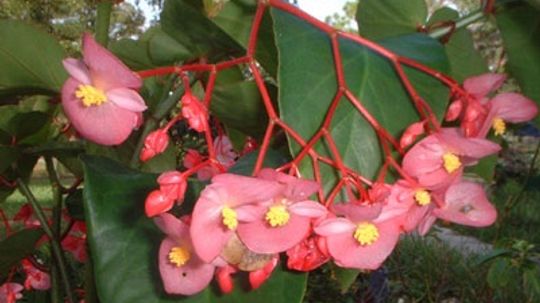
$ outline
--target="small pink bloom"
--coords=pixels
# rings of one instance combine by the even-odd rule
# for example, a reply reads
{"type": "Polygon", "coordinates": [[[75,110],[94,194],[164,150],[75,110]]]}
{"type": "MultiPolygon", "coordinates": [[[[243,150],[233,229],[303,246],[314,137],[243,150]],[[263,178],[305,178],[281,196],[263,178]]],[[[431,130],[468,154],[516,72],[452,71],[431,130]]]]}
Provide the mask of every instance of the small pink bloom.
{"type": "Polygon", "coordinates": [[[167,147],[169,143],[169,137],[167,131],[164,129],[159,129],[150,133],[145,139],[144,145],[142,150],[140,154],[140,160],[144,162],[147,161],[155,156],[164,152],[167,147]]]}
{"type": "Polygon", "coordinates": [[[204,104],[199,101],[191,92],[187,91],[181,99],[182,107],[182,116],[187,119],[190,127],[198,132],[202,132],[206,130],[208,121],[208,112],[204,104]]]}
{"type": "Polygon", "coordinates": [[[444,206],[433,210],[433,214],[440,219],[464,225],[479,227],[489,226],[495,222],[497,215],[496,209],[488,200],[482,186],[473,182],[464,181],[454,184],[448,188],[445,195],[444,206]]]}
{"type": "Polygon", "coordinates": [[[412,144],[416,139],[417,137],[425,132],[425,121],[420,121],[422,122],[418,122],[414,123],[407,127],[400,140],[400,146],[401,148],[405,148],[412,144]]]}
{"type": "Polygon", "coordinates": [[[500,146],[488,140],[477,138],[467,138],[461,135],[459,129],[447,128],[440,131],[425,138],[420,141],[409,150],[405,155],[402,162],[404,171],[411,176],[417,179],[420,185],[430,190],[437,190],[448,186],[462,175],[464,166],[473,165],[480,159],[489,155],[496,153],[500,150],[500,146]]]}
{"type": "Polygon", "coordinates": [[[190,232],[195,250],[201,259],[207,262],[212,262],[221,252],[233,234],[246,220],[253,220],[257,208],[256,204],[270,200],[283,191],[283,186],[277,182],[230,174],[221,174],[213,177],[212,184],[204,189],[194,207],[190,232]]]}
{"type": "Polygon", "coordinates": [[[26,274],[26,279],[24,283],[25,288],[29,290],[32,289],[42,290],[46,290],[51,287],[51,283],[49,274],[42,271],[33,266],[31,262],[26,259],[25,258],[22,262],[23,269],[26,274]]]}
{"type": "Polygon", "coordinates": [[[21,284],[17,283],[5,283],[0,286],[0,302],[3,303],[14,303],[18,300],[22,298],[22,296],[21,292],[22,292],[24,288],[21,284]]]}
{"type": "MultiPolygon", "coordinates": [[[[228,137],[224,135],[219,135],[214,140],[213,145],[216,158],[221,166],[226,170],[233,166],[238,156],[233,147],[228,137]]],[[[183,163],[184,167],[189,169],[203,162],[206,159],[197,151],[189,148],[184,158],[183,163]]],[[[197,178],[202,181],[205,181],[220,173],[220,172],[215,166],[207,165],[197,170],[197,178]]]]}
{"type": "Polygon", "coordinates": [[[192,295],[201,291],[210,283],[214,274],[215,266],[205,262],[200,259],[193,249],[191,238],[188,225],[170,214],[164,213],[154,219],[155,224],[167,235],[160,245],[158,265],[160,273],[164,286],[166,292],[172,294],[192,295]]]}
{"type": "Polygon", "coordinates": [[[271,275],[273,271],[278,263],[279,259],[278,255],[275,255],[264,267],[258,270],[253,271],[249,272],[249,281],[252,289],[256,289],[260,287],[271,275]]]}
{"type": "Polygon", "coordinates": [[[377,269],[393,250],[399,238],[401,222],[398,217],[393,217],[385,216],[379,203],[369,206],[364,206],[349,203],[345,204],[335,204],[334,207],[335,212],[339,217],[327,219],[318,224],[314,229],[317,234],[326,238],[326,243],[330,254],[337,265],[349,268],[366,269],[370,270],[377,269]]]}
{"type": "Polygon", "coordinates": [[[320,188],[317,182],[300,179],[278,172],[272,169],[264,169],[259,173],[259,178],[276,182],[283,185],[285,190],[266,201],[261,201],[256,210],[256,215],[246,223],[239,226],[237,231],[239,237],[250,250],[257,253],[269,254],[282,252],[291,248],[299,243],[308,236],[311,231],[311,219],[322,217],[327,214],[326,208],[321,204],[317,202],[309,200],[309,196],[316,192],[320,188]]]}
{"type": "Polygon", "coordinates": [[[151,192],[147,197],[145,201],[145,212],[148,217],[152,217],[166,212],[172,208],[174,204],[175,199],[171,197],[164,192],[158,189],[151,192]]]}
{"type": "Polygon", "coordinates": [[[83,34],[83,61],[71,58],[65,59],[63,63],[70,76],[62,88],[62,102],[65,113],[77,131],[84,137],[96,143],[104,145],[117,145],[126,140],[134,128],[138,127],[142,122],[142,113],[146,108],[144,101],[136,91],[141,87],[142,82],[138,75],[129,70],[121,61],[95,41],[90,34],[83,34]]]}
{"type": "Polygon", "coordinates": [[[227,169],[234,165],[238,156],[238,155],[235,151],[233,146],[230,140],[227,136],[223,135],[218,135],[214,140],[213,144],[217,159],[221,165],[222,165],[227,169]]]}

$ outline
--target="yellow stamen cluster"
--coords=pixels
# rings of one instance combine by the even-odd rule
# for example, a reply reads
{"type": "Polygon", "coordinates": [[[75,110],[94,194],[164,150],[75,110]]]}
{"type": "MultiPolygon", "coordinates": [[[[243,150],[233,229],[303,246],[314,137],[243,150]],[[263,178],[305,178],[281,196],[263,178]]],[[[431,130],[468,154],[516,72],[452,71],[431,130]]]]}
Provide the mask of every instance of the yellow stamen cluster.
{"type": "Polygon", "coordinates": [[[459,158],[459,157],[452,153],[448,152],[443,155],[443,165],[445,169],[448,173],[452,173],[456,170],[460,168],[462,164],[459,158]]]}
{"type": "Polygon", "coordinates": [[[414,198],[418,205],[423,206],[427,205],[431,203],[431,196],[429,192],[425,190],[421,189],[423,190],[416,190],[414,194],[414,198]]]}
{"type": "Polygon", "coordinates": [[[503,119],[497,117],[493,119],[492,123],[492,127],[494,130],[494,134],[498,136],[501,135],[503,135],[506,131],[506,125],[503,119]]]}
{"type": "Polygon", "coordinates": [[[274,227],[283,226],[289,221],[290,215],[287,210],[285,206],[281,205],[277,205],[270,207],[266,214],[265,218],[270,225],[270,226],[274,227]]]}
{"type": "Polygon", "coordinates": [[[107,101],[107,98],[103,91],[93,86],[89,85],[80,84],[75,92],[75,96],[81,100],[84,106],[88,107],[93,105],[98,106],[107,101]]]}
{"type": "Polygon", "coordinates": [[[227,207],[224,207],[221,212],[222,216],[222,221],[223,223],[228,229],[233,230],[238,226],[237,214],[236,211],[231,208],[227,207]]]}
{"type": "Polygon", "coordinates": [[[379,233],[377,228],[374,224],[366,222],[363,222],[358,224],[353,236],[358,242],[360,245],[364,245],[365,246],[373,244],[379,237],[379,233]]]}
{"type": "Polygon", "coordinates": [[[176,246],[178,247],[173,247],[170,251],[168,255],[169,262],[174,265],[178,267],[180,267],[184,265],[188,262],[191,257],[191,256],[190,252],[186,249],[180,246],[176,246]]]}

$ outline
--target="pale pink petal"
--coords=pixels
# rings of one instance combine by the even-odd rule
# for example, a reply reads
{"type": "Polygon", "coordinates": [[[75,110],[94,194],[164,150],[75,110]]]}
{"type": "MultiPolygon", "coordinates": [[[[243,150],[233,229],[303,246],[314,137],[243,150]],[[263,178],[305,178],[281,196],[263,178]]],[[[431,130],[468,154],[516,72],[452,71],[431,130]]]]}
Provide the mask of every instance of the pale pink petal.
{"type": "Polygon", "coordinates": [[[423,174],[424,175],[417,176],[419,184],[426,188],[430,190],[440,190],[447,187],[461,177],[463,172],[463,167],[458,168],[458,169],[450,174],[441,166],[440,168],[432,172],[423,174]]]}
{"type": "Polygon", "coordinates": [[[479,227],[487,226],[492,224],[496,221],[497,214],[496,210],[493,206],[487,199],[484,189],[478,183],[468,182],[464,181],[453,185],[449,188],[445,196],[445,206],[434,210],[433,214],[439,218],[445,220],[464,225],[479,227]]]}
{"type": "Polygon", "coordinates": [[[346,217],[355,222],[371,220],[379,216],[381,212],[382,208],[382,204],[378,203],[369,205],[361,205],[353,203],[337,203],[332,205],[332,209],[336,215],[341,215],[346,217]]]}
{"type": "Polygon", "coordinates": [[[243,222],[251,222],[256,220],[260,220],[260,218],[264,217],[269,205],[274,202],[270,200],[266,203],[250,204],[246,204],[236,207],[235,210],[237,213],[237,217],[238,221],[243,222]]]}
{"type": "Polygon", "coordinates": [[[291,248],[308,236],[310,229],[311,218],[299,216],[291,213],[289,220],[284,226],[272,227],[264,220],[257,220],[250,223],[242,224],[239,225],[237,231],[239,237],[244,244],[253,252],[266,254],[283,252],[291,248]]]}
{"type": "Polygon", "coordinates": [[[427,234],[436,220],[436,218],[435,216],[428,213],[423,219],[422,218],[418,224],[418,228],[417,228],[419,235],[423,236],[427,234]]]}
{"type": "Polygon", "coordinates": [[[312,201],[303,201],[301,202],[297,202],[288,207],[289,211],[297,215],[313,218],[318,218],[327,215],[327,209],[322,204],[312,201]]]}
{"type": "Polygon", "coordinates": [[[91,84],[91,81],[89,72],[86,66],[82,60],[75,59],[73,58],[68,58],[62,61],[64,67],[70,76],[74,78],[78,81],[84,84],[91,84]]]}
{"type": "Polygon", "coordinates": [[[442,164],[442,156],[445,152],[441,143],[435,135],[431,135],[416,143],[404,156],[402,162],[402,166],[405,172],[415,177],[428,173],[440,168],[442,164]]]}
{"type": "Polygon", "coordinates": [[[189,239],[190,236],[189,231],[189,226],[173,215],[168,213],[163,213],[154,219],[154,223],[169,237],[177,242],[181,242],[183,238],[184,239],[189,239]]]}
{"type": "Polygon", "coordinates": [[[330,236],[326,237],[327,241],[327,246],[330,254],[339,266],[350,268],[374,270],[378,268],[391,253],[398,241],[400,232],[399,226],[390,220],[383,223],[376,224],[379,233],[379,237],[373,244],[364,246],[359,244],[353,237],[353,231],[330,236]]]}
{"type": "Polygon", "coordinates": [[[228,206],[236,206],[248,203],[261,202],[272,199],[283,191],[284,187],[277,182],[263,180],[256,178],[243,176],[232,174],[220,174],[212,178],[212,184],[218,184],[225,187],[229,196],[227,202],[228,206]]]}
{"type": "Polygon", "coordinates": [[[276,171],[272,169],[267,168],[260,171],[258,177],[267,180],[276,181],[285,185],[286,186],[284,196],[288,199],[292,201],[298,201],[307,199],[311,195],[316,192],[319,188],[319,184],[314,181],[296,178],[292,176],[276,171]]]}
{"type": "Polygon", "coordinates": [[[169,262],[168,255],[172,248],[177,246],[179,244],[170,238],[166,238],[160,245],[159,254],[159,269],[163,282],[166,293],[174,294],[191,295],[202,291],[209,284],[213,277],[215,267],[211,264],[205,263],[198,258],[196,254],[192,253],[190,259],[185,265],[178,267],[169,262]]]}
{"type": "Polygon", "coordinates": [[[221,189],[209,186],[201,193],[200,199],[196,202],[193,212],[190,232],[194,248],[198,256],[205,262],[210,262],[218,256],[231,236],[233,231],[230,230],[223,224],[221,212],[226,201],[221,199],[226,195],[220,194],[221,189]]]}
{"type": "Polygon", "coordinates": [[[106,94],[107,98],[116,105],[121,108],[135,112],[141,112],[147,109],[144,101],[140,95],[135,91],[131,89],[125,88],[116,88],[107,91],[106,94]]]}
{"type": "Polygon", "coordinates": [[[491,92],[497,89],[505,82],[506,76],[503,74],[486,73],[479,76],[471,77],[464,81],[463,85],[466,91],[474,96],[480,100],[491,92]]]}
{"type": "Polygon", "coordinates": [[[93,84],[97,87],[105,91],[115,88],[131,88],[137,90],[142,86],[142,80],[137,74],[133,72],[114,55],[109,51],[97,43],[89,33],[85,33],[83,36],[83,46],[82,44],[84,61],[89,68],[93,84]]]}
{"type": "Polygon", "coordinates": [[[62,103],[65,114],[82,137],[99,144],[106,145],[118,145],[125,141],[129,136],[136,125],[138,114],[118,107],[110,102],[106,102],[98,106],[93,106],[85,107],[80,99],[75,97],[75,91],[80,83],[72,78],[68,78],[62,89],[62,103]]]}
{"type": "Polygon", "coordinates": [[[331,218],[323,221],[318,224],[314,228],[315,233],[322,236],[329,236],[344,233],[351,233],[355,230],[355,225],[349,220],[345,218],[331,218]]]}
{"type": "Polygon", "coordinates": [[[499,145],[489,140],[480,138],[470,138],[462,136],[458,128],[449,128],[437,134],[441,142],[448,147],[448,151],[452,152],[458,155],[478,159],[497,153],[501,149],[499,145]]]}
{"type": "Polygon", "coordinates": [[[501,93],[493,98],[490,102],[492,107],[492,111],[494,111],[496,116],[503,119],[505,121],[516,123],[525,122],[533,119],[538,114],[538,107],[533,101],[520,94],[514,93],[501,93]]]}

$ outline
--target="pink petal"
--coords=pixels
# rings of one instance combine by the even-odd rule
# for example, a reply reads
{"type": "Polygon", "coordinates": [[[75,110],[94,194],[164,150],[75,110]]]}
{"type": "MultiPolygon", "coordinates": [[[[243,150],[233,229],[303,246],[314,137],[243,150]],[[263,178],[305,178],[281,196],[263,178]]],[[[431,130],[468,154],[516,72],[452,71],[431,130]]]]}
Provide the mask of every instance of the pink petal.
{"type": "Polygon", "coordinates": [[[299,216],[292,213],[291,212],[289,220],[284,226],[276,227],[272,227],[263,219],[257,220],[250,223],[240,224],[237,230],[238,235],[241,240],[248,248],[254,252],[267,254],[283,252],[291,248],[308,236],[310,229],[310,225],[311,219],[306,217],[299,216]]]}
{"type": "Polygon", "coordinates": [[[323,236],[330,236],[338,234],[347,233],[351,233],[355,230],[355,225],[349,220],[345,218],[331,218],[323,221],[313,228],[316,234],[323,236]]]}
{"type": "Polygon", "coordinates": [[[131,89],[123,88],[117,88],[106,91],[106,95],[109,100],[119,107],[133,112],[141,112],[147,109],[144,101],[140,95],[135,91],[131,89]]]}
{"type": "Polygon", "coordinates": [[[226,199],[228,205],[232,207],[248,203],[261,202],[272,199],[282,192],[284,188],[283,186],[276,182],[263,180],[251,177],[247,177],[233,174],[220,174],[212,178],[212,184],[223,186],[226,190],[228,196],[226,199]]]}
{"type": "Polygon", "coordinates": [[[417,143],[403,156],[402,165],[404,171],[414,177],[430,172],[440,168],[442,164],[442,156],[444,153],[444,148],[441,143],[435,135],[430,135],[417,143]]]}
{"type": "Polygon", "coordinates": [[[276,181],[285,185],[286,187],[284,195],[287,198],[292,201],[297,201],[304,200],[319,189],[319,184],[314,181],[296,178],[292,176],[276,171],[272,169],[267,168],[260,171],[258,177],[265,180],[276,181]]]}
{"type": "Polygon", "coordinates": [[[132,112],[118,107],[110,102],[106,102],[98,106],[85,107],[80,99],[75,97],[75,92],[80,83],[73,78],[69,78],[64,85],[62,89],[62,103],[65,114],[82,137],[102,145],[118,145],[125,141],[130,135],[138,120],[137,113],[132,112]]]}
{"type": "Polygon", "coordinates": [[[193,252],[190,259],[185,265],[178,267],[170,263],[168,259],[168,255],[172,248],[177,246],[179,244],[170,238],[166,238],[160,245],[159,254],[159,270],[164,286],[166,292],[172,294],[192,295],[201,291],[209,284],[213,277],[215,267],[212,265],[201,261],[193,252]]]}
{"type": "Polygon", "coordinates": [[[181,239],[189,239],[190,236],[189,231],[189,226],[173,215],[168,213],[164,213],[154,219],[154,223],[169,237],[173,239],[178,242],[181,242],[181,239]]]}
{"type": "Polygon", "coordinates": [[[538,112],[538,108],[536,104],[531,100],[520,94],[514,93],[501,93],[493,98],[490,102],[492,106],[492,110],[495,112],[495,116],[502,118],[505,121],[516,123],[525,122],[531,120],[536,116],[538,112]]]}
{"type": "Polygon", "coordinates": [[[479,76],[469,78],[464,81],[463,85],[466,91],[468,92],[478,99],[481,99],[487,95],[491,92],[497,89],[505,82],[506,76],[503,74],[486,73],[479,76]]]}
{"type": "Polygon", "coordinates": [[[487,226],[492,224],[496,221],[497,214],[496,210],[493,206],[487,199],[484,189],[477,183],[463,181],[452,185],[448,190],[445,196],[445,206],[432,212],[441,219],[464,225],[479,227],[487,226]]]}
{"type": "Polygon", "coordinates": [[[86,66],[82,60],[80,60],[72,58],[68,58],[62,61],[64,67],[70,76],[74,78],[79,82],[83,83],[84,84],[91,84],[91,81],[89,72],[86,66]]]}
{"type": "Polygon", "coordinates": [[[400,234],[398,225],[391,221],[376,224],[379,232],[379,238],[373,244],[364,246],[360,245],[353,237],[353,231],[329,236],[326,238],[329,252],[339,266],[350,268],[365,269],[373,270],[378,268],[390,254],[397,243],[400,234]]]}
{"type": "Polygon", "coordinates": [[[417,228],[419,235],[423,236],[427,234],[436,220],[436,218],[434,215],[428,214],[418,223],[418,228],[417,228]]]}
{"type": "Polygon", "coordinates": [[[97,43],[89,33],[85,33],[83,36],[83,53],[84,61],[89,68],[93,84],[97,87],[105,91],[116,88],[131,88],[137,90],[142,86],[142,80],[137,74],[133,72],[114,55],[109,51],[97,43]]]}
{"type": "Polygon", "coordinates": [[[232,235],[232,231],[223,225],[221,213],[225,202],[222,188],[217,188],[214,186],[208,186],[201,194],[200,198],[196,203],[193,211],[190,232],[194,248],[198,256],[205,262],[210,262],[216,258],[221,252],[223,248],[232,235]]]}
{"type": "Polygon", "coordinates": [[[337,203],[332,205],[332,209],[336,215],[341,215],[346,217],[355,222],[361,221],[365,221],[373,219],[379,216],[382,209],[382,204],[378,203],[370,205],[360,205],[353,203],[337,203]]]}
{"type": "Polygon", "coordinates": [[[457,128],[447,128],[438,133],[437,135],[441,142],[443,142],[445,146],[447,146],[449,151],[459,155],[475,159],[479,159],[498,152],[500,149],[499,145],[486,139],[478,138],[472,138],[464,137],[457,128]]]}
{"type": "Polygon", "coordinates": [[[307,217],[314,218],[318,218],[327,215],[327,209],[322,204],[312,201],[303,201],[301,202],[297,202],[288,207],[289,211],[297,215],[307,217]]]}

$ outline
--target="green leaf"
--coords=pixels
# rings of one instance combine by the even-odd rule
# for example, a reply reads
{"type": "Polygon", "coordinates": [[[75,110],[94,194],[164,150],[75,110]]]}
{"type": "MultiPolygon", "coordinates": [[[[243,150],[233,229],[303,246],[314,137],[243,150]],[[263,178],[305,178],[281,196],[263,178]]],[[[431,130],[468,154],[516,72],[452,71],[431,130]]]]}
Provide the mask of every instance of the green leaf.
{"type": "MultiPolygon", "coordinates": [[[[239,69],[234,68],[220,72],[216,78],[215,87],[212,97],[211,111],[219,118],[219,120],[229,127],[233,128],[253,137],[261,137],[264,133],[267,122],[267,116],[260,93],[254,81],[245,81],[239,69]]],[[[270,89],[271,94],[276,91],[270,89]]]]}
{"type": "MultiPolygon", "coordinates": [[[[279,80],[279,104],[282,119],[306,140],[313,136],[322,123],[331,102],[338,90],[333,56],[329,37],[323,32],[315,28],[308,23],[284,12],[273,10],[276,38],[280,59],[278,74],[279,80]]],[[[394,137],[398,138],[405,127],[419,119],[417,112],[390,62],[367,48],[345,39],[339,39],[340,49],[347,86],[361,101],[365,107],[394,137]]],[[[372,127],[353,107],[344,97],[343,97],[335,112],[329,130],[346,164],[368,178],[372,178],[380,167],[382,155],[378,139],[372,127]]],[[[383,45],[403,55],[420,61],[444,71],[448,64],[442,46],[436,41],[424,35],[416,34],[402,37],[396,37],[383,41],[383,45]]],[[[418,92],[440,118],[446,106],[448,98],[448,89],[431,77],[416,70],[405,68],[406,73],[418,92]]],[[[324,188],[327,192],[335,183],[337,179],[333,170],[323,164],[321,174],[324,178],[324,188]]],[[[303,161],[301,169],[306,176],[311,176],[311,163],[303,161]]],[[[320,142],[314,148],[323,155],[330,155],[325,144],[320,142]]],[[[298,153],[299,146],[290,138],[292,154],[298,153]]]]}
{"type": "Polygon", "coordinates": [[[0,146],[0,174],[1,174],[7,169],[18,159],[20,155],[20,151],[17,148],[9,146],[0,146]]]}
{"type": "Polygon", "coordinates": [[[128,66],[132,69],[137,70],[149,69],[155,66],[149,56],[148,50],[149,46],[147,41],[128,39],[121,39],[123,40],[114,41],[110,43],[109,49],[117,56],[128,66]]]}
{"type": "Polygon", "coordinates": [[[170,36],[161,30],[162,29],[157,27],[152,29],[152,32],[148,41],[148,53],[151,60],[155,64],[159,66],[166,65],[172,65],[190,58],[192,55],[186,47],[179,43],[170,36]]]}
{"type": "Polygon", "coordinates": [[[64,51],[60,45],[55,39],[44,32],[24,23],[20,21],[8,20],[0,20],[0,97],[10,94],[33,92],[37,92],[54,94],[59,92],[63,83],[67,77],[67,73],[63,69],[62,62],[64,55],[64,51]]]}
{"type": "Polygon", "coordinates": [[[492,260],[493,259],[504,255],[508,256],[509,254],[510,256],[512,251],[510,249],[498,248],[484,255],[477,256],[474,260],[474,264],[476,265],[480,265],[492,260]]]}
{"type": "Polygon", "coordinates": [[[210,302],[301,302],[306,284],[306,275],[287,272],[278,267],[269,280],[256,291],[247,291],[237,283],[234,291],[227,295],[222,295],[217,292],[215,287],[208,288],[199,294],[189,297],[168,296],[164,293],[157,265],[157,255],[160,242],[164,237],[162,233],[144,213],[144,201],[148,192],[156,188],[156,175],[142,173],[128,169],[112,161],[98,157],[84,157],[85,169],[85,179],[84,198],[89,245],[93,260],[97,291],[101,302],[129,303],[210,302]]]}
{"type": "Polygon", "coordinates": [[[428,12],[425,0],[359,0],[356,16],[360,35],[369,39],[378,39],[416,32],[418,28],[424,25],[426,21],[428,12]]]}
{"type": "Polygon", "coordinates": [[[540,271],[538,265],[535,264],[535,266],[524,271],[523,276],[524,281],[525,289],[529,296],[531,302],[535,301],[540,300],[540,271]]]}
{"type": "Polygon", "coordinates": [[[497,258],[491,265],[488,271],[486,279],[489,286],[493,289],[504,288],[511,281],[513,281],[513,275],[514,271],[512,267],[510,259],[506,258],[497,258]]]}
{"type": "Polygon", "coordinates": [[[177,166],[177,152],[176,148],[174,144],[169,144],[163,153],[162,153],[143,163],[141,170],[145,172],[154,173],[160,173],[166,171],[174,170],[177,166]]]}
{"type": "Polygon", "coordinates": [[[84,221],[85,220],[84,216],[83,197],[83,190],[81,189],[77,189],[69,194],[66,198],[65,201],[66,207],[70,216],[75,219],[84,221]]]}
{"type": "MultiPolygon", "coordinates": [[[[449,41],[445,45],[446,53],[447,53],[450,65],[450,75],[459,82],[463,82],[466,78],[476,75],[488,72],[488,67],[485,60],[475,48],[473,38],[471,32],[466,28],[462,28],[456,30],[450,37],[449,41]]],[[[443,21],[456,20],[459,16],[457,11],[449,8],[443,8],[436,11],[430,19],[428,24],[432,24],[443,21]]]]}
{"type": "Polygon", "coordinates": [[[14,234],[0,242],[0,280],[7,276],[11,268],[14,266],[20,261],[32,253],[35,249],[36,244],[43,234],[42,229],[25,229],[14,234]]]}
{"type": "Polygon", "coordinates": [[[181,44],[187,47],[195,58],[203,55],[210,56],[220,54],[242,54],[242,48],[239,44],[205,16],[202,7],[202,3],[189,3],[193,1],[181,0],[167,0],[163,8],[161,15],[161,22],[163,31],[181,44]]]}
{"type": "MultiPolygon", "coordinates": [[[[540,104],[540,85],[538,85],[538,81],[540,74],[540,42],[540,11],[523,2],[521,2],[516,5],[508,7],[498,14],[496,20],[502,35],[505,49],[508,56],[507,68],[511,75],[517,79],[524,94],[539,104],[540,104]]],[[[540,121],[537,117],[537,125],[540,125],[540,121]]]]}
{"type": "Polygon", "coordinates": [[[343,268],[336,266],[333,267],[333,272],[336,279],[339,285],[339,286],[341,293],[346,293],[348,290],[356,280],[361,271],[355,269],[351,269],[343,268]]]}

